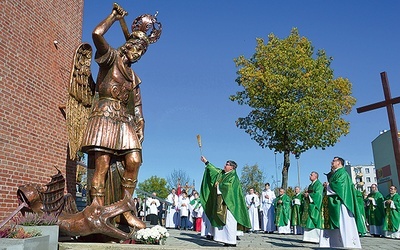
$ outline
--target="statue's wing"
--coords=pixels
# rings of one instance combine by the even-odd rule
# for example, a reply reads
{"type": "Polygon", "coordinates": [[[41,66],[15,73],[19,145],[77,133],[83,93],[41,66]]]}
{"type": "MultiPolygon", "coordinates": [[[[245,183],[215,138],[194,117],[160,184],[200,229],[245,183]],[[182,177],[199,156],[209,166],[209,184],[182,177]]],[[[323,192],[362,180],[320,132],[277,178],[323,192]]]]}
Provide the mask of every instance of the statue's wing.
{"type": "Polygon", "coordinates": [[[68,134],[69,144],[69,158],[75,160],[77,155],[77,153],[80,149],[83,136],[87,124],[88,118],[93,100],[95,85],[92,77],[90,68],[92,55],[92,49],[90,45],[86,43],[82,43],[77,48],[74,55],[68,91],[69,95],[66,107],[66,117],[68,134]]]}
{"type": "Polygon", "coordinates": [[[41,191],[40,193],[43,204],[43,212],[46,212],[48,214],[53,214],[57,216],[62,212],[67,213],[77,213],[78,211],[75,201],[71,196],[73,195],[69,194],[64,195],[65,183],[66,183],[65,179],[60,170],[55,167],[58,171],[55,175],[51,176],[51,180],[46,186],[45,190],[41,191]]]}
{"type": "Polygon", "coordinates": [[[43,211],[49,213],[55,213],[58,215],[61,211],[63,207],[63,203],[64,201],[63,199],[64,195],[65,183],[65,179],[62,174],[60,170],[59,170],[55,167],[58,171],[56,175],[51,176],[51,180],[46,186],[45,190],[41,193],[43,204],[43,211]]]}

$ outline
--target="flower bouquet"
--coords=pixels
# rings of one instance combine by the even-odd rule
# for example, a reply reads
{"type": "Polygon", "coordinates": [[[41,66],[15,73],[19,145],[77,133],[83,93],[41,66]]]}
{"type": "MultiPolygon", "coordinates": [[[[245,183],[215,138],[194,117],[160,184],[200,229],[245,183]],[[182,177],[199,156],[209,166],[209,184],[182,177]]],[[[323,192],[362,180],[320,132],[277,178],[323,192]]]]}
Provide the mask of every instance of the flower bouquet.
{"type": "Polygon", "coordinates": [[[166,228],[162,227],[163,226],[156,225],[155,227],[149,228],[141,229],[135,233],[134,232],[133,238],[137,244],[165,244],[165,240],[169,237],[169,233],[168,233],[166,228]]]}

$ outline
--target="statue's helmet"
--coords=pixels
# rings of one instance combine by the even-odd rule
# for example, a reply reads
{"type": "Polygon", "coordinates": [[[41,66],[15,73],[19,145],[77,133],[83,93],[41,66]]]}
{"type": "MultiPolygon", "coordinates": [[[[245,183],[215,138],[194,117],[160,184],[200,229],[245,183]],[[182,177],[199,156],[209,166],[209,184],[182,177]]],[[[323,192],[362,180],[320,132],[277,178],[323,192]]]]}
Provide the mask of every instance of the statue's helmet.
{"type": "Polygon", "coordinates": [[[157,11],[155,15],[148,14],[144,14],[138,17],[133,21],[132,25],[132,29],[131,38],[137,38],[143,40],[148,44],[154,43],[160,38],[162,30],[162,26],[160,22],[157,21],[157,17],[158,13],[157,11]]]}

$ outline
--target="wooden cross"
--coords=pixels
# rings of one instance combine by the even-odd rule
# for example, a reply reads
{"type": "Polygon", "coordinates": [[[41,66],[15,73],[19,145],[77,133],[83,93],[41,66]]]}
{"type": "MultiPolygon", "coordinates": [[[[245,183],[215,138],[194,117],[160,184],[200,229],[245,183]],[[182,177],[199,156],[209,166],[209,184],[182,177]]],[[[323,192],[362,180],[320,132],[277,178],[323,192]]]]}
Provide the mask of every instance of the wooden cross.
{"type": "Polygon", "coordinates": [[[385,97],[385,101],[383,101],[372,104],[358,108],[357,109],[357,113],[361,113],[372,110],[384,107],[386,106],[389,122],[391,134],[394,153],[397,171],[398,179],[400,182],[400,146],[398,138],[398,133],[395,116],[393,105],[399,103],[400,103],[400,97],[392,98],[391,95],[390,89],[386,72],[381,72],[380,74],[385,97]]]}

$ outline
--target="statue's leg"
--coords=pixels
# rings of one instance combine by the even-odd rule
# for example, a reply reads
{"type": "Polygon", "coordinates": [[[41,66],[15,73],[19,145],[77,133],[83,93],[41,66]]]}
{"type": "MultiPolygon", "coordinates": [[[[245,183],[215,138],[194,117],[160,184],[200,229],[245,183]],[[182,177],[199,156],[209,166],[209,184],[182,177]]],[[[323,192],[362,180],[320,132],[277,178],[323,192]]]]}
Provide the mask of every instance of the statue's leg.
{"type": "MultiPolygon", "coordinates": [[[[131,198],[136,187],[138,174],[141,163],[141,152],[135,151],[134,152],[128,153],[125,157],[124,163],[125,169],[122,181],[121,180],[122,190],[122,196],[124,196],[127,190],[131,198]]],[[[145,223],[141,220],[137,218],[137,211],[134,211],[135,215],[130,211],[123,214],[128,224],[134,228],[141,229],[146,227],[145,223]]]]}
{"type": "Polygon", "coordinates": [[[110,155],[106,153],[102,152],[96,152],[95,155],[95,171],[92,180],[90,193],[92,200],[97,199],[97,200],[101,206],[104,206],[105,192],[105,180],[107,172],[109,168],[110,160],[110,155]]]}

